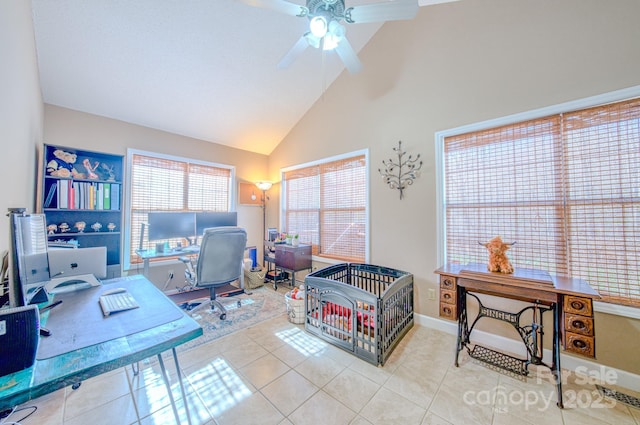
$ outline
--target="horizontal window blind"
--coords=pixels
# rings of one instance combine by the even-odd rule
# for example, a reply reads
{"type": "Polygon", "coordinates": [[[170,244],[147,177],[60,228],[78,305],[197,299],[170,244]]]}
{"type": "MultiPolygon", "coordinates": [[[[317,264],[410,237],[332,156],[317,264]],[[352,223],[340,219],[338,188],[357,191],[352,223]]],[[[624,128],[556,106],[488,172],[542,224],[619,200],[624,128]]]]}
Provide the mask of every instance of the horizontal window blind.
{"type": "Polygon", "coordinates": [[[287,232],[300,234],[300,242],[312,245],[313,254],[348,261],[364,261],[366,253],[366,160],[364,154],[352,157],[288,171],[284,173],[284,225],[287,232]]]}
{"type": "Polygon", "coordinates": [[[564,114],[564,137],[566,157],[566,186],[569,259],[572,273],[592,283],[608,301],[624,304],[640,305],[640,130],[640,99],[629,101],[564,114]]]}
{"type": "MultiPolygon", "coordinates": [[[[131,216],[130,265],[141,262],[134,251],[139,248],[141,227],[148,219],[148,213],[155,211],[193,212],[204,211],[228,211],[230,207],[232,173],[231,168],[197,163],[191,163],[187,161],[139,154],[133,154],[131,160],[131,174],[130,178],[131,196],[131,216]]],[[[143,248],[151,248],[150,244],[145,235],[143,242],[143,248]]],[[[175,244],[178,240],[168,242],[175,244]]]]}
{"type": "Polygon", "coordinates": [[[508,253],[516,267],[543,269],[557,275],[568,275],[586,280],[599,291],[605,301],[640,306],[638,271],[640,254],[637,246],[640,235],[640,99],[617,103],[445,138],[444,147],[446,261],[455,263],[486,262],[488,253],[479,243],[499,234],[508,242],[517,242],[508,253]]]}

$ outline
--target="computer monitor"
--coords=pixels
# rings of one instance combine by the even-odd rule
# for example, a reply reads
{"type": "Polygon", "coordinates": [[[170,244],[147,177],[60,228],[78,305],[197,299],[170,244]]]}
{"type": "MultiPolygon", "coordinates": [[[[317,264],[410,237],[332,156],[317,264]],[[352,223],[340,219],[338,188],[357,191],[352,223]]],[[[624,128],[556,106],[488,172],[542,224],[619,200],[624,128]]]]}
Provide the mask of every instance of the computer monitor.
{"type": "Polygon", "coordinates": [[[159,240],[164,240],[178,238],[183,238],[187,239],[192,238],[196,235],[196,226],[195,213],[191,212],[150,212],[148,215],[148,236],[150,241],[159,240]]]}
{"type": "Polygon", "coordinates": [[[43,285],[48,279],[48,273],[46,223],[45,216],[41,214],[26,215],[23,208],[10,209],[10,253],[8,257],[9,275],[9,299],[11,307],[19,307],[28,304],[30,300],[29,292],[32,292],[43,285]]]}
{"type": "Polygon", "coordinates": [[[206,228],[226,226],[237,226],[237,212],[200,212],[196,214],[196,235],[201,236],[206,228]]]}
{"type": "Polygon", "coordinates": [[[79,275],[92,274],[96,277],[102,279],[107,277],[107,249],[103,246],[98,247],[76,248],[71,249],[67,248],[53,248],[48,251],[48,261],[50,278],[66,277],[70,277],[79,275]]]}

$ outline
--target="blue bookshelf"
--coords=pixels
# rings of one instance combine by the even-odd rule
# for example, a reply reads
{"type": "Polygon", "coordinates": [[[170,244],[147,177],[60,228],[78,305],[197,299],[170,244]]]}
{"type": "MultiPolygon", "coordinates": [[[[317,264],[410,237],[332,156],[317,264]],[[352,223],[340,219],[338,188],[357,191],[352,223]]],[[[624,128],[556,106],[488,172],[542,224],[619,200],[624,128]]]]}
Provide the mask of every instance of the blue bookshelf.
{"type": "Polygon", "coordinates": [[[61,146],[45,144],[43,151],[43,174],[41,208],[46,217],[49,246],[72,247],[84,247],[107,246],[107,272],[109,278],[121,276],[122,210],[124,163],[124,156],[61,146]]]}

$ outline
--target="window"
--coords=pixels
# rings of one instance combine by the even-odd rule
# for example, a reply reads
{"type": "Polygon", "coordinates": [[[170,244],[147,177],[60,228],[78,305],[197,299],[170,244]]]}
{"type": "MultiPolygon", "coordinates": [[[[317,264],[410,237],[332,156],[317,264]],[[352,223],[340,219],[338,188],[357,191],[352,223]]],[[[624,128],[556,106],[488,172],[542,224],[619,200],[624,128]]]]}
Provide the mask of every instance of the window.
{"type": "Polygon", "coordinates": [[[498,127],[445,136],[441,140],[443,191],[442,203],[444,223],[445,261],[452,263],[486,262],[487,253],[478,243],[499,234],[508,242],[517,242],[509,252],[512,262],[518,267],[543,269],[555,274],[582,278],[598,290],[604,301],[640,307],[640,98],[639,98],[502,125],[498,127]]]}
{"type": "MultiPolygon", "coordinates": [[[[232,206],[232,182],[235,174],[233,167],[188,159],[130,150],[129,157],[130,216],[129,221],[129,264],[141,263],[134,251],[139,248],[141,225],[147,221],[148,213],[154,211],[190,212],[207,211],[230,211],[232,206]]],[[[146,231],[142,242],[144,248],[151,248],[146,231]]]]}
{"type": "Polygon", "coordinates": [[[284,231],[299,234],[301,243],[311,244],[313,255],[346,261],[366,261],[367,255],[368,192],[367,181],[367,161],[365,153],[357,153],[344,157],[331,159],[320,162],[283,170],[282,200],[283,210],[282,222],[284,231]]]}

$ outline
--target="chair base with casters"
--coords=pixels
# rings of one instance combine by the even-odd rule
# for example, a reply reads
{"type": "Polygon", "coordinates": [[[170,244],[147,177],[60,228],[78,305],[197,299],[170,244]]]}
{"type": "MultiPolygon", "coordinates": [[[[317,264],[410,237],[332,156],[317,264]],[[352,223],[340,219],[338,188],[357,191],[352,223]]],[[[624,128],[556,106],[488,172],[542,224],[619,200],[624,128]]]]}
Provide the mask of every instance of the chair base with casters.
{"type": "MultiPolygon", "coordinates": [[[[212,310],[219,309],[221,321],[226,319],[226,309],[217,299],[216,291],[236,281],[240,281],[240,287],[235,292],[240,293],[244,292],[244,279],[243,266],[244,252],[246,245],[246,231],[242,228],[231,226],[204,229],[203,236],[199,254],[195,263],[191,257],[179,257],[185,265],[185,281],[197,288],[209,288],[209,297],[191,301],[187,305],[187,310],[191,304],[199,304],[188,311],[192,314],[205,306],[210,306],[212,310]]],[[[239,308],[242,301],[238,301],[239,308]]]]}
{"type": "MultiPolygon", "coordinates": [[[[220,320],[225,320],[226,318],[227,311],[225,307],[218,300],[215,292],[216,288],[213,287],[209,288],[210,294],[209,298],[204,297],[193,300],[186,302],[184,307],[190,315],[205,307],[206,306],[210,306],[213,312],[216,308],[220,311],[220,320]]],[[[242,302],[238,299],[237,304],[238,308],[241,307],[242,302]]],[[[240,292],[242,290],[239,288],[240,292]]]]}

